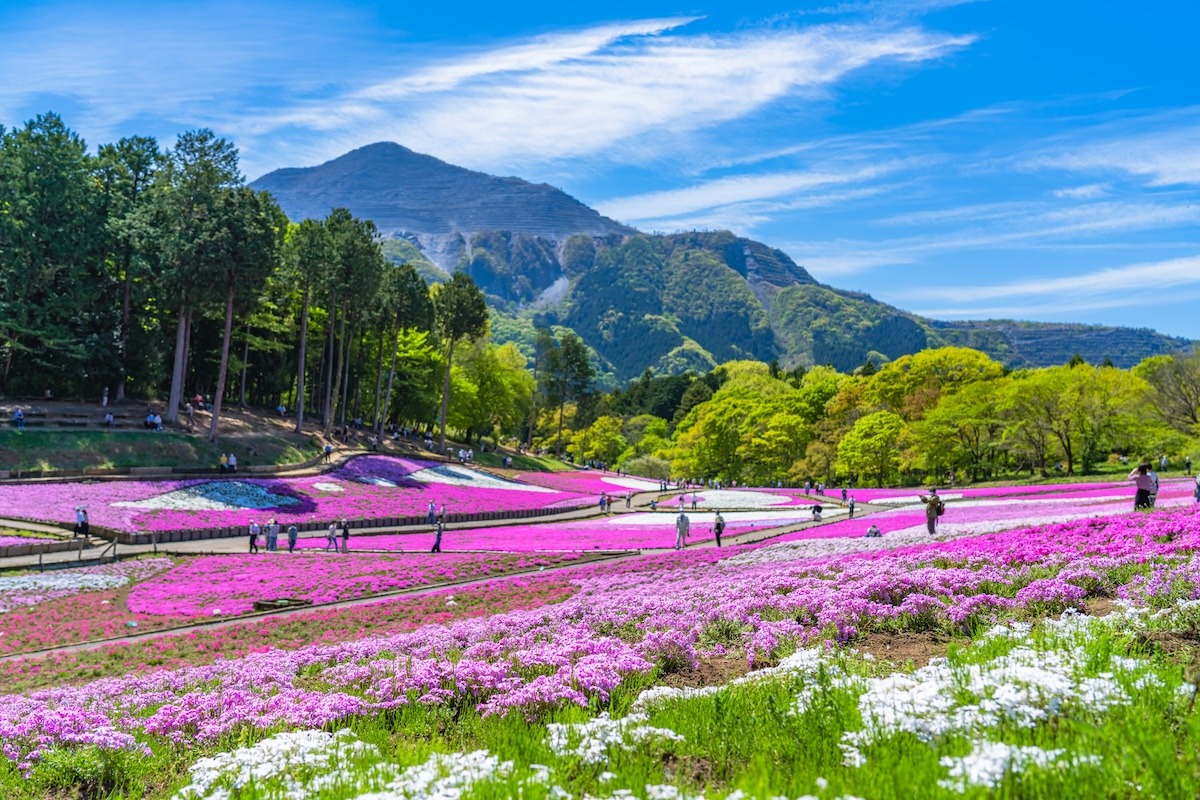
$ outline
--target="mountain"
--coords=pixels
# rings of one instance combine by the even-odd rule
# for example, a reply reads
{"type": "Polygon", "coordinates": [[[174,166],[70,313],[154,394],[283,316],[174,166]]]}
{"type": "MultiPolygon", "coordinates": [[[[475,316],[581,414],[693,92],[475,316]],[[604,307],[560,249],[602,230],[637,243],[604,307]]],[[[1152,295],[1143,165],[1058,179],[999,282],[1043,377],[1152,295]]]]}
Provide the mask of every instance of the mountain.
{"type": "Polygon", "coordinates": [[[452,271],[467,271],[485,292],[494,311],[493,335],[529,348],[537,326],[572,328],[595,350],[603,368],[622,381],[651,368],[668,373],[707,369],[731,358],[778,359],[784,366],[830,364],[846,372],[871,359],[877,364],[928,347],[955,345],[977,348],[1013,368],[1066,363],[1076,352],[1093,364],[1108,360],[1125,368],[1148,356],[1186,349],[1194,343],[1145,329],[1000,320],[953,322],[931,320],[900,310],[866,295],[820,284],[783,252],[726,231],[648,235],[619,224],[553,187],[471,171],[388,142],[363,147],[317,167],[276,170],[251,184],[272,193],[292,220],[323,216],[339,205],[375,222],[384,238],[384,253],[394,262],[412,261],[427,280],[444,280],[452,271]]]}
{"type": "Polygon", "coordinates": [[[455,166],[394,143],[382,142],[360,148],[316,167],[279,169],[253,181],[252,188],[271,192],[292,219],[325,217],[333,207],[346,207],[357,217],[371,219],[385,236],[411,238],[442,270],[454,269],[469,240],[481,232],[501,230],[558,242],[578,232],[598,236],[631,234],[635,231],[602,215],[558,189],[545,184],[532,184],[516,177],[497,177],[455,166]]]}

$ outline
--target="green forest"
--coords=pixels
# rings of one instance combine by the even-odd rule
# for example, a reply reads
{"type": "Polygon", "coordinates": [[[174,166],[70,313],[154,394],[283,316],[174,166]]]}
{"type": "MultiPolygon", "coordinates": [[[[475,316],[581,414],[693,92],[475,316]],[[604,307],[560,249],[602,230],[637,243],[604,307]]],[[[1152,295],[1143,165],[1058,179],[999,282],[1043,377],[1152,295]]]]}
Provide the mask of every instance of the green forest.
{"type": "Polygon", "coordinates": [[[862,316],[853,325],[832,323],[863,312],[841,295],[807,282],[780,291],[770,312],[802,347],[829,356],[814,366],[772,360],[770,321],[737,275],[786,267],[772,255],[720,234],[668,237],[633,236],[622,242],[569,241],[563,260],[575,297],[560,317],[490,313],[485,300],[497,292],[528,297],[533,291],[487,257],[486,248],[519,249],[545,267],[537,283],[552,280],[550,254],[518,242],[489,239],[462,272],[432,275],[416,248],[381,241],[372,223],[338,208],[322,220],[289,221],[270,195],[246,188],[234,145],[206,130],[184,132],[170,150],[148,137],[131,137],[90,150],[57,116],[49,113],[0,135],[0,392],[7,398],[54,396],[159,403],[169,426],[197,394],[213,409],[209,438],[219,436],[221,407],[281,407],[300,431],[344,426],[355,419],[379,433],[386,425],[448,430],[462,442],[489,438],[653,476],[775,484],[815,480],[886,484],[955,475],[961,480],[1093,471],[1121,457],[1180,457],[1194,451],[1200,400],[1200,354],[1152,355],[1128,370],[1075,358],[1061,366],[1014,370],[983,352],[963,347],[932,347],[923,329],[905,318],[862,316]],[[865,363],[848,361],[864,328],[873,330],[897,348],[865,363]],[[615,292],[624,297],[621,313],[590,307],[615,292]],[[605,369],[612,364],[639,376],[622,387],[605,369]],[[703,299],[715,292],[738,301],[717,305],[703,299]],[[810,314],[815,297],[827,312],[810,314]]]}

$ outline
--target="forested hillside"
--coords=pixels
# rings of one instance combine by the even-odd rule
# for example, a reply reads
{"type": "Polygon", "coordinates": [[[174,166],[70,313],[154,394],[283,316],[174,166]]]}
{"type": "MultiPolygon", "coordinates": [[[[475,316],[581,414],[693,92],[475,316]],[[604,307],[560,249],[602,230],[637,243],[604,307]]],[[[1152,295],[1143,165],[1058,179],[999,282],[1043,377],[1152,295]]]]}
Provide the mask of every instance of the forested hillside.
{"type": "Polygon", "coordinates": [[[785,366],[827,364],[848,371],[869,361],[878,365],[929,346],[958,345],[980,349],[1010,367],[1059,365],[1077,353],[1089,361],[1131,366],[1143,357],[1183,350],[1190,342],[1151,331],[1109,327],[1003,321],[943,322],[922,318],[857,293],[819,284],[783,252],[725,231],[652,235],[640,233],[606,218],[556,188],[470,171],[391,143],[377,143],[313,168],[277,170],[251,185],[272,192],[293,221],[343,208],[374,221],[384,238],[384,252],[393,263],[411,263],[425,280],[441,283],[454,271],[466,271],[483,290],[504,332],[501,336],[531,355],[537,326],[565,327],[576,331],[595,352],[597,369],[623,382],[647,369],[677,374],[690,369],[707,370],[731,358],[776,359],[785,366]]]}

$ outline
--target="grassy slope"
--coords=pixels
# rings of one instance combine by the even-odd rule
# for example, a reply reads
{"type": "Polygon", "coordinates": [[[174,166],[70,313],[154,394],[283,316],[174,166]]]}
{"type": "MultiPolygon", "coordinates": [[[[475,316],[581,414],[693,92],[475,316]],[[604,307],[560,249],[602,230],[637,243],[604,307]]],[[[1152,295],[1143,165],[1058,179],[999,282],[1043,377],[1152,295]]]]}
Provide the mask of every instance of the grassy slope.
{"type": "Polygon", "coordinates": [[[0,434],[0,469],[68,469],[148,466],[215,467],[222,452],[235,452],[241,465],[295,463],[314,457],[319,451],[311,446],[308,438],[282,433],[262,433],[225,437],[216,443],[209,443],[203,436],[180,433],[131,430],[108,431],[96,430],[2,430],[0,434]]]}

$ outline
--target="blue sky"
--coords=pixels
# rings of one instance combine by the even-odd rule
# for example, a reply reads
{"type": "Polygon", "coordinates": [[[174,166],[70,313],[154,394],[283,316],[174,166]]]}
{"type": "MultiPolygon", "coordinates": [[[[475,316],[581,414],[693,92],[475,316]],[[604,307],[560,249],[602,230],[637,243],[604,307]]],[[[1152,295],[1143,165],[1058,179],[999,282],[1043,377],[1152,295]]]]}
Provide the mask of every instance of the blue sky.
{"type": "Polygon", "coordinates": [[[869,293],[907,309],[942,318],[1016,318],[1123,324],[1200,337],[1200,86],[1194,54],[1200,4],[1178,1],[1137,4],[1031,0],[814,0],[810,2],[695,2],[331,4],[244,1],[210,3],[0,3],[0,122],[11,127],[42,111],[56,110],[93,145],[133,133],[154,135],[167,144],[182,130],[208,126],[238,143],[249,178],[278,167],[316,164],[361,145],[388,139],[465,166],[557,185],[606,214],[649,231],[724,227],[780,247],[825,283],[869,293]]]}

